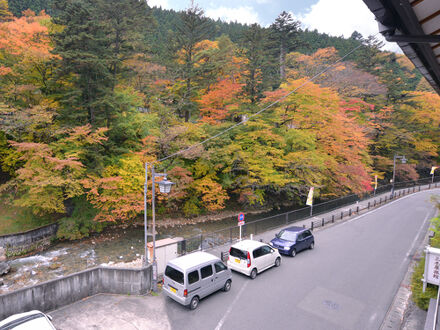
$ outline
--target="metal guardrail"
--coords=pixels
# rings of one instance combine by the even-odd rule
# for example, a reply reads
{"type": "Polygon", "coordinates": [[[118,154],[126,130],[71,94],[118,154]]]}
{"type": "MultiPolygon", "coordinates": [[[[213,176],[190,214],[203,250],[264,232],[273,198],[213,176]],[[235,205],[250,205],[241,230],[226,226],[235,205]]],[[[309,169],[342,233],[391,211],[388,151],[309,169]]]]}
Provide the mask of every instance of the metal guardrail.
{"type": "MultiPolygon", "coordinates": [[[[348,205],[356,204],[347,210],[332,214],[329,216],[318,219],[312,220],[308,228],[312,230],[326,225],[350,216],[359,214],[361,212],[379,206],[403,196],[422,190],[422,186],[428,186],[424,190],[428,190],[434,187],[440,187],[440,177],[436,177],[433,183],[431,182],[432,178],[425,178],[414,181],[399,182],[395,184],[394,196],[386,194],[391,192],[392,184],[378,187],[374,196],[371,192],[360,196],[355,194],[320,203],[313,206],[313,213],[312,217],[316,218],[319,215],[330,212],[348,205]],[[373,199],[366,204],[359,203],[369,199],[373,199]]],[[[236,241],[239,237],[239,226],[234,226],[207,233],[204,233],[184,239],[179,245],[178,254],[180,255],[199,250],[203,251],[212,248],[236,241]]],[[[248,222],[242,226],[242,237],[246,237],[291,224],[305,219],[310,218],[310,206],[299,209],[248,222]]]]}

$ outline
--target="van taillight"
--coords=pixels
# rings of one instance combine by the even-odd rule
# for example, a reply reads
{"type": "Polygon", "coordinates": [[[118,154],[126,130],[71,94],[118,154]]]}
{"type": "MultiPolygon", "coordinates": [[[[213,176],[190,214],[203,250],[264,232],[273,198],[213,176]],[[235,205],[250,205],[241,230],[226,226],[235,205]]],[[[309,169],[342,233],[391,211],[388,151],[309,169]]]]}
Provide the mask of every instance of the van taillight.
{"type": "Polygon", "coordinates": [[[231,252],[231,250],[232,248],[229,249],[228,260],[230,260],[231,252]]]}
{"type": "Polygon", "coordinates": [[[250,253],[248,251],[247,253],[247,267],[249,268],[251,265],[250,253]]]}
{"type": "Polygon", "coordinates": [[[184,297],[187,297],[188,292],[186,288],[184,291],[184,297]]]}

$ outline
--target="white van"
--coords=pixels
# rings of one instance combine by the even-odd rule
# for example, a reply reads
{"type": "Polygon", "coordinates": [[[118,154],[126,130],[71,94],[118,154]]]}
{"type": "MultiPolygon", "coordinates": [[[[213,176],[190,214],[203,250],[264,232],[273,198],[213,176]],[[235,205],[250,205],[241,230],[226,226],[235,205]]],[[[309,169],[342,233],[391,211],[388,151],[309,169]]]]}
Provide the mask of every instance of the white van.
{"type": "Polygon", "coordinates": [[[169,261],[165,269],[164,278],[163,290],[167,296],[180,303],[193,309],[197,308],[199,300],[221,289],[224,291],[229,291],[231,287],[232,277],[231,271],[227,267],[219,258],[205,252],[195,252],[169,261]]]}
{"type": "Polygon", "coordinates": [[[252,240],[243,240],[231,246],[227,263],[228,267],[233,270],[244,274],[255,280],[257,274],[273,266],[278,267],[281,265],[281,257],[277,249],[275,249],[268,244],[252,240]]]}

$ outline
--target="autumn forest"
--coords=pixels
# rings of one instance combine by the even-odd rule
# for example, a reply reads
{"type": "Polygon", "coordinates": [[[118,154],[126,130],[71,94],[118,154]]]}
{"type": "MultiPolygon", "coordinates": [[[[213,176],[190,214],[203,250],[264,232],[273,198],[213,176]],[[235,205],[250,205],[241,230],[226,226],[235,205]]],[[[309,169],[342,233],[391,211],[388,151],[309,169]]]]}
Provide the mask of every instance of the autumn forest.
{"type": "Polygon", "coordinates": [[[238,208],[298,207],[304,204],[309,188],[314,185],[317,199],[324,200],[371,191],[373,178],[377,174],[380,185],[391,182],[394,153],[405,155],[409,163],[398,165],[395,181],[413,180],[429,176],[430,167],[440,163],[440,98],[404,55],[383,51],[381,42],[375,36],[363,36],[354,30],[350,38],[334,37],[305,29],[286,12],[281,13],[270,27],[215,21],[205,17],[202,9],[195,5],[182,12],[150,8],[146,2],[137,0],[0,0],[0,219],[11,217],[11,212],[22,217],[24,223],[60,222],[59,239],[76,239],[100,230],[108,223],[134,223],[142,217],[145,162],[154,163],[158,171],[166,171],[169,179],[176,183],[169,195],[157,195],[156,209],[159,216],[187,218],[238,208]],[[311,82],[307,80],[324,71],[311,82]],[[197,144],[216,135],[204,144],[197,144]]]}

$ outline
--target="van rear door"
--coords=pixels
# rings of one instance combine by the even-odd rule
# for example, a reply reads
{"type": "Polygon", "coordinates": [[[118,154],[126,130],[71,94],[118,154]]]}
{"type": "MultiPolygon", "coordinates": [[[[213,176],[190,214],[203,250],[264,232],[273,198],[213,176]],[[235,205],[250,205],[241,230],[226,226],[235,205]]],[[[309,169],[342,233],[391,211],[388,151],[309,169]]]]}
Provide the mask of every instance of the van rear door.
{"type": "Polygon", "coordinates": [[[166,290],[175,295],[180,297],[184,297],[184,276],[183,272],[175,268],[170,265],[167,265],[164,276],[164,285],[166,290]]]}

